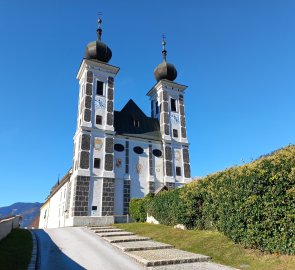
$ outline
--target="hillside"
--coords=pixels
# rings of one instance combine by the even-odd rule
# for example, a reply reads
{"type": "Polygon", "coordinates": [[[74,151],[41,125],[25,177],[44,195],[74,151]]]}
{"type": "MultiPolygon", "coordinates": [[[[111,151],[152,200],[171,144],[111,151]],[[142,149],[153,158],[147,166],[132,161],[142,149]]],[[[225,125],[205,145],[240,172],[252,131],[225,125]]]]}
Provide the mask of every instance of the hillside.
{"type": "Polygon", "coordinates": [[[0,219],[2,219],[8,216],[15,215],[20,215],[22,216],[21,227],[26,227],[30,226],[37,217],[39,214],[42,203],[34,202],[36,203],[28,203],[18,202],[9,206],[1,207],[0,208],[0,219]]]}

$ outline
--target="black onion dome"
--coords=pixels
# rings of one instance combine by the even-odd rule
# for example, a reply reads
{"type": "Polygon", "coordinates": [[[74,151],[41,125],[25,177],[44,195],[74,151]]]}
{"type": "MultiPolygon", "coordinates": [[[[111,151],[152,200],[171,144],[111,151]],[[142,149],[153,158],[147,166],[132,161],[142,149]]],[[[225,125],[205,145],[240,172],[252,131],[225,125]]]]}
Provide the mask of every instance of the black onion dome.
{"type": "Polygon", "coordinates": [[[89,43],[86,48],[85,55],[84,57],[87,59],[93,59],[108,63],[112,56],[112,52],[108,46],[104,43],[99,40],[97,40],[89,43]]]}
{"type": "Polygon", "coordinates": [[[88,43],[87,47],[86,48],[84,58],[91,60],[97,60],[108,63],[112,56],[112,52],[108,46],[104,43],[101,40],[102,30],[100,26],[102,21],[100,18],[98,21],[98,30],[97,28],[98,39],[95,41],[88,43]]]}
{"type": "Polygon", "coordinates": [[[156,80],[159,81],[163,79],[166,79],[170,81],[174,81],[176,79],[177,75],[177,71],[173,64],[168,63],[165,61],[164,61],[158,65],[155,69],[154,71],[154,75],[156,80]]]}
{"type": "Polygon", "coordinates": [[[155,79],[158,81],[165,79],[170,81],[174,81],[176,79],[177,75],[177,71],[174,65],[166,62],[166,57],[167,53],[165,45],[166,45],[166,43],[164,39],[163,39],[162,43],[163,47],[162,53],[163,59],[162,63],[161,63],[155,68],[154,73],[155,79]]]}

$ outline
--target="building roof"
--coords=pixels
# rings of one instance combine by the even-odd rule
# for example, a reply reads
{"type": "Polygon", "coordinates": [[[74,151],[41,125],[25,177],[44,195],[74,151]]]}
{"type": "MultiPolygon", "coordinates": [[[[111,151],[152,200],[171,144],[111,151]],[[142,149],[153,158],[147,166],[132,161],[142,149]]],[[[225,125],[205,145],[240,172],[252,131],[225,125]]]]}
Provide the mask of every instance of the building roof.
{"type": "Polygon", "coordinates": [[[117,134],[127,136],[140,138],[154,140],[161,140],[161,136],[158,119],[152,118],[145,115],[144,113],[136,104],[131,98],[126,105],[125,105],[121,111],[114,111],[114,127],[117,134]]]}
{"type": "Polygon", "coordinates": [[[58,179],[58,181],[51,189],[50,193],[46,199],[45,198],[45,203],[40,207],[42,208],[51,197],[62,187],[65,183],[69,181],[72,174],[72,168],[69,169],[69,170],[60,181],[58,179]]]}
{"type": "Polygon", "coordinates": [[[102,20],[100,19],[98,19],[97,39],[98,40],[89,43],[86,48],[84,58],[92,60],[97,60],[108,63],[112,56],[112,52],[110,48],[104,43],[101,41],[101,37],[102,33],[101,24],[102,20]]]}
{"type": "Polygon", "coordinates": [[[176,79],[177,75],[177,71],[174,65],[170,63],[167,63],[166,58],[167,53],[166,48],[166,42],[163,35],[163,39],[162,43],[163,47],[162,53],[163,59],[162,63],[161,63],[155,68],[154,73],[155,78],[157,81],[158,82],[161,80],[165,79],[166,80],[173,81],[176,79]]]}

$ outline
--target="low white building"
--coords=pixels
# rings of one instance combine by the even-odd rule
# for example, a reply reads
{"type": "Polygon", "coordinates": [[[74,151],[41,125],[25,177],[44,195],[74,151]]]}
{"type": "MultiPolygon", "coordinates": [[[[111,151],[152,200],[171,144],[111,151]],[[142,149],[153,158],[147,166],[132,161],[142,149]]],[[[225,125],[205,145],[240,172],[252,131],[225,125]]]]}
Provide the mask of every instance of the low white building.
{"type": "Polygon", "coordinates": [[[189,147],[186,131],[186,122],[184,108],[184,92],[187,87],[175,82],[177,72],[174,66],[166,61],[166,44],[163,39],[163,61],[156,68],[154,72],[157,83],[147,92],[151,105],[151,116],[146,116],[132,99],[119,111],[114,111],[114,95],[115,91],[114,82],[119,68],[108,64],[112,54],[111,50],[101,40],[102,31],[100,27],[101,20],[99,20],[98,35],[98,40],[88,44],[77,77],[79,81],[79,94],[77,124],[77,129],[74,138],[74,145],[73,166],[63,179],[54,187],[41,209],[40,218],[40,228],[49,228],[71,226],[109,224],[115,221],[113,217],[127,215],[130,198],[141,198],[164,185],[170,189],[180,187],[191,180],[189,154],[189,147]]]}

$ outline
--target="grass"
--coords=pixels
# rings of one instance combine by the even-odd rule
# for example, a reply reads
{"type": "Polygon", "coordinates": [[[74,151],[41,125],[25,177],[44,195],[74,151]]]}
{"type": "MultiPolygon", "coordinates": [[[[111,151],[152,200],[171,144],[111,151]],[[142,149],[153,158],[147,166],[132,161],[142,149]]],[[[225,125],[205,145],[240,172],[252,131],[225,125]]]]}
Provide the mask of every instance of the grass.
{"type": "Polygon", "coordinates": [[[224,235],[216,231],[187,230],[185,231],[162,225],[155,225],[144,223],[130,223],[128,224],[115,224],[115,226],[140,235],[150,237],[154,240],[173,245],[179,249],[211,256],[213,262],[215,262],[241,269],[252,270],[295,270],[295,256],[291,256],[274,254],[265,254],[256,250],[244,249],[241,245],[235,244],[224,235]]]}
{"type": "Polygon", "coordinates": [[[0,241],[0,270],[22,270],[27,268],[30,262],[32,251],[32,247],[33,247],[31,234],[28,230],[20,229],[13,229],[11,233],[6,237],[0,241]]]}

